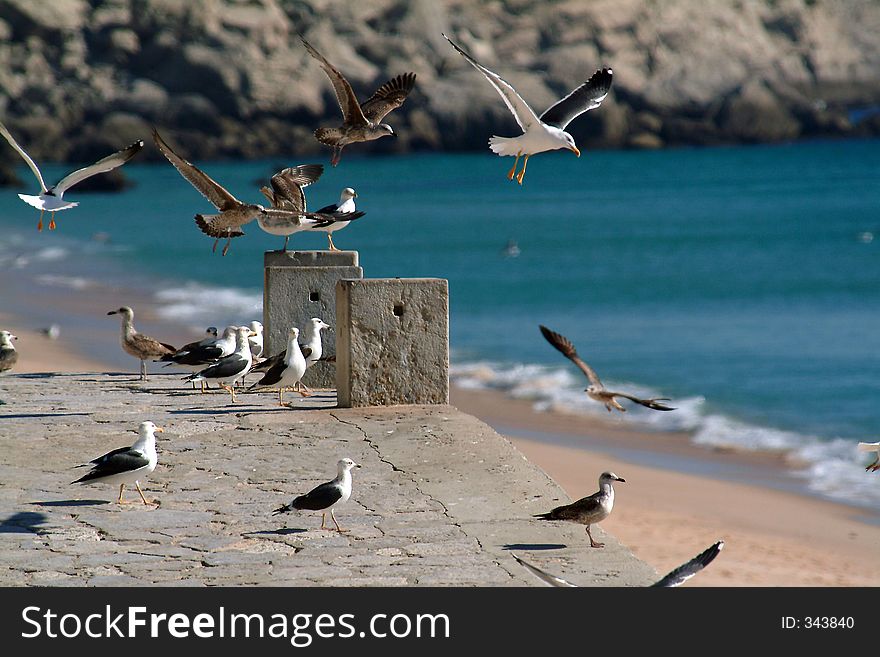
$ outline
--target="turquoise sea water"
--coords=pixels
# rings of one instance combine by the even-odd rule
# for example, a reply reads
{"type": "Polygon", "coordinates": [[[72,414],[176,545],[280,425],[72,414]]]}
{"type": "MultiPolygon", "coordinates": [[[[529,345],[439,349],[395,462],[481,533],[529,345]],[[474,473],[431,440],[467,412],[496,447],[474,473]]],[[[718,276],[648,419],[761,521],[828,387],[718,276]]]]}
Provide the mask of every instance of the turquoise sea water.
{"type": "MultiPolygon", "coordinates": [[[[607,383],[675,399],[675,413],[628,413],[627,419],[662,429],[690,429],[698,442],[762,449],[781,447],[796,450],[806,464],[803,473],[815,490],[841,499],[880,502],[880,487],[857,466],[868,459],[854,452],[857,440],[877,440],[880,412],[880,140],[633,152],[552,153],[532,157],[522,188],[505,178],[511,161],[487,154],[432,154],[378,158],[347,157],[306,192],[313,209],[335,201],[343,186],[355,187],[364,217],[333,237],[338,247],[358,250],[367,277],[443,277],[449,279],[452,311],[451,338],[455,376],[461,385],[499,388],[545,405],[605,414],[583,396],[581,375],[539,336],[540,322],[568,336],[607,383]],[[509,239],[517,242],[521,255],[511,258],[501,253],[509,239]]],[[[49,253],[73,277],[115,274],[131,283],[146,280],[157,287],[170,315],[197,328],[250,320],[261,299],[262,251],[279,247],[284,239],[262,233],[254,221],[225,257],[210,252],[212,241],[196,229],[192,215],[212,208],[170,165],[133,163],[125,171],[137,187],[119,194],[67,194],[83,206],[57,214],[59,230],[36,234],[36,213],[7,189],[0,192],[0,265],[16,276],[29,276],[34,268],[9,264],[23,253],[49,253]],[[110,235],[110,247],[97,246],[90,238],[101,231],[110,235]]],[[[279,167],[304,162],[293,157],[283,162],[197,163],[240,198],[260,202],[257,182],[279,167]]],[[[298,234],[291,238],[291,248],[326,248],[325,234],[298,234]]],[[[47,179],[62,175],[68,167],[46,166],[47,179]]]]}

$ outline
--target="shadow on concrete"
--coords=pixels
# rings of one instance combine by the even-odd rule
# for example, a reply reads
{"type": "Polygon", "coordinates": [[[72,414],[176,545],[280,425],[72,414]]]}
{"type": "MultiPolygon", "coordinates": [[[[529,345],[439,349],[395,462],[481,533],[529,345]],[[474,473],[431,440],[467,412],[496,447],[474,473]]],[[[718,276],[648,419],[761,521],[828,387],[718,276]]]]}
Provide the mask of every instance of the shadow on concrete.
{"type": "Polygon", "coordinates": [[[563,549],[567,547],[565,544],[507,544],[503,546],[503,550],[527,550],[531,551],[552,550],[563,549]]]}
{"type": "Polygon", "coordinates": [[[109,501],[105,500],[56,500],[50,501],[32,502],[29,504],[42,507],[72,507],[98,505],[109,504],[109,501]]]}
{"type": "Polygon", "coordinates": [[[48,518],[47,514],[35,512],[18,512],[0,522],[0,534],[5,533],[34,533],[39,534],[43,531],[40,525],[44,524],[48,518]]]}
{"type": "Polygon", "coordinates": [[[246,532],[241,535],[243,536],[255,536],[266,535],[281,536],[308,532],[308,530],[300,528],[282,528],[275,530],[271,530],[252,532],[246,532]]]}
{"type": "Polygon", "coordinates": [[[265,409],[261,407],[252,407],[235,405],[235,406],[220,408],[200,408],[173,410],[167,410],[168,413],[174,415],[206,415],[229,414],[268,412],[290,410],[285,408],[269,409],[265,409]]]}
{"type": "Polygon", "coordinates": [[[41,413],[19,414],[6,414],[0,415],[0,419],[11,419],[34,418],[57,417],[82,416],[88,416],[92,414],[88,413],[77,413],[72,412],[68,413],[41,413]]]}

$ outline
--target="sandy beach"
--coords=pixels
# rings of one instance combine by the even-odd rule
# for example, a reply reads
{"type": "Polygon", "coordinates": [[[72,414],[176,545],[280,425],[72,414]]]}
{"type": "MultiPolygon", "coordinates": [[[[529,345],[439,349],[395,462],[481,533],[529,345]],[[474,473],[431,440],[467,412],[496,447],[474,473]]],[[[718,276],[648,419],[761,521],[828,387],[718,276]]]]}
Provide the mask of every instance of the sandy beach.
{"type": "MultiPolygon", "coordinates": [[[[797,492],[800,483],[790,475],[784,456],[707,449],[691,445],[686,434],[642,432],[616,420],[605,422],[579,416],[534,411],[528,401],[513,400],[495,392],[453,389],[451,402],[461,410],[482,419],[511,440],[526,457],[550,475],[574,499],[596,491],[598,474],[609,469],[628,480],[616,487],[617,497],[614,512],[601,526],[663,574],[721,538],[726,547],[715,564],[689,583],[700,586],[880,586],[880,575],[865,566],[880,552],[880,523],[865,510],[825,501],[797,492]]],[[[100,334],[101,348],[76,342],[77,332],[51,341],[19,316],[0,312],[0,325],[18,335],[19,362],[15,372],[114,372],[126,365],[136,372],[137,362],[124,354],[109,329],[100,334]],[[106,353],[106,361],[91,356],[96,353],[106,353]]],[[[184,340],[180,327],[150,321],[150,328],[184,340]]],[[[142,309],[146,318],[156,317],[149,306],[142,309]]]]}

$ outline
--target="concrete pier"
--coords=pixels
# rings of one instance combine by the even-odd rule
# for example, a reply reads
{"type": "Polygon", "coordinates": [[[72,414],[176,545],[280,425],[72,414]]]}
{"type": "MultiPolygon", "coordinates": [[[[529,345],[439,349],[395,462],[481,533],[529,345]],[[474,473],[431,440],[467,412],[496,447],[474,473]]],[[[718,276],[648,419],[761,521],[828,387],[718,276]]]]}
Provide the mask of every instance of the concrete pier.
{"type": "Polygon", "coordinates": [[[447,404],[449,399],[449,323],[448,282],[444,279],[396,279],[339,280],[336,287],[337,317],[337,359],[336,382],[339,406],[344,408],[406,404],[447,404]]]}
{"type": "Polygon", "coordinates": [[[541,521],[530,516],[570,501],[561,488],[486,424],[447,405],[337,409],[335,396],[326,393],[295,401],[294,408],[279,408],[275,392],[239,394],[235,405],[224,391],[201,394],[182,384],[178,375],[152,375],[146,383],[129,374],[9,375],[0,379],[0,518],[0,586],[299,585],[376,586],[542,586],[510,557],[510,550],[582,586],[641,586],[656,580],[656,572],[597,526],[591,532],[607,547],[591,550],[582,525],[541,521]],[[134,491],[125,491],[130,504],[116,505],[117,485],[70,485],[84,471],[71,468],[136,439],[131,430],[147,419],[166,429],[157,435],[158,467],[142,484],[146,497],[159,503],[146,507],[134,491]],[[308,512],[272,516],[272,510],[334,476],[336,460],[348,456],[364,466],[355,471],[352,498],[334,511],[346,533],[320,530],[320,514],[308,512]]]}
{"type": "MultiPolygon", "coordinates": [[[[269,251],[264,253],[264,294],[263,313],[264,335],[264,355],[270,356],[286,349],[288,331],[291,326],[297,326],[302,330],[308,320],[315,316],[323,319],[332,328],[322,331],[324,356],[334,355],[336,340],[336,282],[341,279],[361,279],[364,273],[358,262],[358,253],[354,251],[269,251]]],[[[302,381],[311,388],[323,389],[334,388],[336,384],[335,367],[332,363],[319,362],[308,370],[302,381]]]]}

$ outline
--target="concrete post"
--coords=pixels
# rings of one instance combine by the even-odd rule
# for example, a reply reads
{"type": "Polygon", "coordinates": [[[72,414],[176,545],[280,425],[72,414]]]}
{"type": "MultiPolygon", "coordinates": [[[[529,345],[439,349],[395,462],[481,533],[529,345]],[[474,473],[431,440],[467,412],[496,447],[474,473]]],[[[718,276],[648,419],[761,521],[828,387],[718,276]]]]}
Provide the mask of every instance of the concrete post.
{"type": "MultiPolygon", "coordinates": [[[[336,282],[340,279],[359,279],[363,277],[363,270],[358,264],[358,253],[354,251],[267,251],[264,255],[264,294],[263,313],[264,335],[264,355],[271,356],[286,348],[288,330],[292,326],[297,326],[302,330],[309,319],[319,317],[332,327],[323,331],[323,356],[336,354],[336,282]]],[[[302,381],[311,388],[334,388],[336,381],[334,364],[319,362],[308,370],[302,381]]]]}
{"type": "Polygon", "coordinates": [[[447,404],[449,396],[448,282],[444,279],[365,279],[338,281],[336,287],[336,356],[336,381],[338,406],[353,407],[407,404],[447,404]]]}

